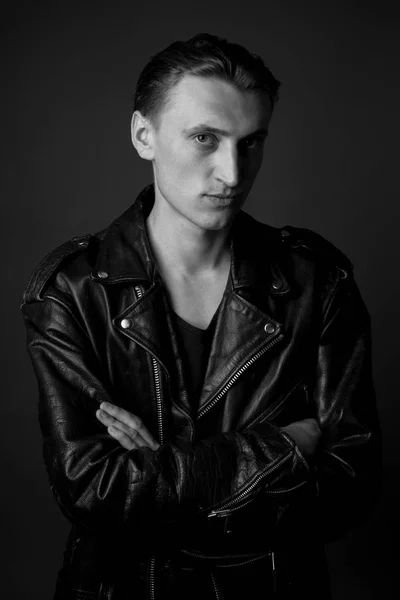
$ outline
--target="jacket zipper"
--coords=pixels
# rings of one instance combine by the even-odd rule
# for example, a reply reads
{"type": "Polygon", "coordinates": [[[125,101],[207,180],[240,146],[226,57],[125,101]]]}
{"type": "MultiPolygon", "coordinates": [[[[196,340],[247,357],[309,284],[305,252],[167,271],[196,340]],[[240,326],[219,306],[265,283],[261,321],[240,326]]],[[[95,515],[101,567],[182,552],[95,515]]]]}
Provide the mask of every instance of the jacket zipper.
{"type": "MultiPolygon", "coordinates": [[[[160,368],[156,360],[152,355],[152,365],[154,378],[156,397],[157,416],[159,441],[160,445],[163,445],[164,441],[163,427],[162,410],[162,402],[161,383],[160,368]]],[[[139,286],[135,286],[135,291],[139,299],[142,297],[143,293],[142,289],[139,286]]]]}
{"type": "Polygon", "coordinates": [[[218,583],[216,579],[215,574],[211,571],[210,570],[210,574],[213,585],[216,598],[216,600],[223,600],[223,597],[222,592],[218,583]]]}
{"type": "Polygon", "coordinates": [[[156,600],[156,584],[155,580],[156,562],[156,557],[152,556],[150,560],[149,571],[149,592],[150,600],[156,600]]]}
{"type": "Polygon", "coordinates": [[[245,363],[233,376],[217,395],[213,398],[200,410],[197,418],[199,419],[215,405],[224,395],[249,366],[250,366],[267,351],[270,349],[283,339],[283,334],[279,334],[279,335],[265,346],[245,363]]]}
{"type": "Polygon", "coordinates": [[[231,513],[243,507],[252,502],[252,498],[249,498],[249,499],[242,503],[239,506],[227,509],[217,510],[213,510],[208,514],[208,518],[215,518],[213,517],[220,518],[229,517],[231,513]]]}
{"type": "MultiPolygon", "coordinates": [[[[249,494],[259,483],[262,479],[273,472],[291,457],[292,452],[291,450],[270,468],[267,467],[263,472],[256,476],[254,480],[235,498],[223,504],[216,510],[211,511],[208,516],[209,518],[216,517],[224,513],[222,516],[228,516],[228,511],[236,510],[244,506],[247,502],[241,504],[241,500],[249,494]]],[[[278,494],[284,492],[273,492],[278,494]]]]}
{"type": "Polygon", "coordinates": [[[149,592],[150,600],[155,600],[155,563],[156,557],[152,556],[150,560],[149,571],[149,592]]]}

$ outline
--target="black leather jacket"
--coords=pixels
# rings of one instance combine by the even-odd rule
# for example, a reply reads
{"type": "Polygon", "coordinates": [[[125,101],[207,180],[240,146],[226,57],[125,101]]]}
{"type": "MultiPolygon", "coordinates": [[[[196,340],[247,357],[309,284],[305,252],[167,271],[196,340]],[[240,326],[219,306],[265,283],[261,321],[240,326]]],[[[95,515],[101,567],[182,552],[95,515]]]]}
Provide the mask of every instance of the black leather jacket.
{"type": "Polygon", "coordinates": [[[167,293],[151,252],[144,221],[154,203],[154,187],[149,185],[122,216],[99,234],[75,238],[50,253],[37,267],[24,293],[22,308],[28,334],[28,347],[39,384],[39,418],[44,440],[44,458],[53,494],[72,527],[58,579],[56,598],[73,597],[120,599],[147,566],[149,597],[157,597],[157,577],[173,580],[181,563],[187,561],[187,573],[199,563],[217,572],[216,562],[257,562],[257,557],[267,557],[274,576],[274,588],[297,578],[287,565],[301,565],[315,580],[316,561],[326,541],[337,538],[356,524],[376,498],[380,480],[380,436],[371,371],[370,319],[353,277],[351,262],[337,249],[312,231],[290,227],[277,229],[258,222],[242,211],[236,217],[230,236],[232,262],[230,275],[220,307],[198,412],[194,412],[188,395],[167,293]],[[128,451],[112,438],[94,414],[104,399],[137,414],[162,446],[155,452],[147,448],[128,451]],[[316,417],[323,433],[314,459],[306,459],[281,427],[307,417],[316,417]]]}

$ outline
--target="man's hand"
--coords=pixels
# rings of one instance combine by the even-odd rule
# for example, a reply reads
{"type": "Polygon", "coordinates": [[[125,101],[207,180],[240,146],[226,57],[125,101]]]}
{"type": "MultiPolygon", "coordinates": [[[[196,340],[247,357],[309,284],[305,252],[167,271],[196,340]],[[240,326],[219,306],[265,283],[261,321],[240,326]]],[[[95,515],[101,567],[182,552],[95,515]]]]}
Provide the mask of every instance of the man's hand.
{"type": "Polygon", "coordinates": [[[160,446],[147,429],[139,418],[131,413],[121,408],[107,402],[103,402],[100,406],[100,409],[96,411],[96,417],[107,427],[109,434],[117,440],[122,446],[128,450],[135,449],[146,446],[155,451],[160,446]]]}
{"type": "Polygon", "coordinates": [[[281,428],[284,431],[292,438],[302,453],[306,456],[310,456],[314,454],[316,448],[321,435],[321,431],[316,420],[313,418],[309,418],[295,422],[281,428]]]}

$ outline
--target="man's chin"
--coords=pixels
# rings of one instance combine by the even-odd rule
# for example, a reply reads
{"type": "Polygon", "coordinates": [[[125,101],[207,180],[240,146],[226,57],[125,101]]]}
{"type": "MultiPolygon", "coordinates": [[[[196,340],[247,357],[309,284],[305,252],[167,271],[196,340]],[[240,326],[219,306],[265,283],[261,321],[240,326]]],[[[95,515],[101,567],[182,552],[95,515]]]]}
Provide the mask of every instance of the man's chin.
{"type": "Polygon", "coordinates": [[[203,218],[198,218],[192,221],[196,224],[201,228],[208,231],[219,231],[230,227],[240,209],[231,207],[229,210],[219,211],[217,213],[204,215],[203,218]]]}

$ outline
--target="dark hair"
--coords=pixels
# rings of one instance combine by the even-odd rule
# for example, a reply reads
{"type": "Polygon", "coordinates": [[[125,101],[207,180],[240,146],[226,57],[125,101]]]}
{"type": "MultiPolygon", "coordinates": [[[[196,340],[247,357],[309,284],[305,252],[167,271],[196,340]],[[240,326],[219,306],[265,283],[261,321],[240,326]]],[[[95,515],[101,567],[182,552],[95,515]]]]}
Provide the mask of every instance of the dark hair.
{"type": "Polygon", "coordinates": [[[220,37],[201,32],[187,41],[176,41],[152,57],[139,76],[134,97],[134,110],[138,110],[145,116],[152,119],[156,123],[158,116],[167,103],[169,90],[181,80],[185,74],[207,77],[216,76],[231,82],[240,90],[258,90],[267,92],[273,107],[278,98],[278,90],[281,84],[264,64],[262,60],[258,55],[252,54],[242,46],[230,42],[220,37]]]}

